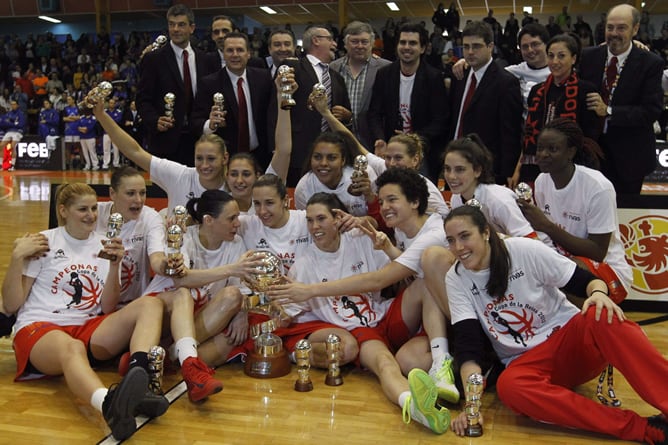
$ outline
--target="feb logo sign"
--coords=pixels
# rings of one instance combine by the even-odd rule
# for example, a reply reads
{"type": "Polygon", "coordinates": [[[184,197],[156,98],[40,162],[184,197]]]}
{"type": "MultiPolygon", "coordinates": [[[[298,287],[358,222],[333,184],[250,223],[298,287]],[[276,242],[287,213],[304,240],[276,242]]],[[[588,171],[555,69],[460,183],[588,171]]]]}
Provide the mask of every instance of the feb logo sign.
{"type": "Polygon", "coordinates": [[[647,295],[658,295],[668,292],[668,217],[660,215],[649,214],[634,218],[619,226],[621,238],[625,251],[627,262],[633,267],[633,289],[647,295]]]}
{"type": "Polygon", "coordinates": [[[37,136],[30,135],[23,138],[20,142],[16,143],[14,148],[17,155],[16,169],[49,170],[59,170],[63,169],[63,153],[61,145],[61,138],[57,141],[55,150],[50,150],[44,140],[37,136]]]}

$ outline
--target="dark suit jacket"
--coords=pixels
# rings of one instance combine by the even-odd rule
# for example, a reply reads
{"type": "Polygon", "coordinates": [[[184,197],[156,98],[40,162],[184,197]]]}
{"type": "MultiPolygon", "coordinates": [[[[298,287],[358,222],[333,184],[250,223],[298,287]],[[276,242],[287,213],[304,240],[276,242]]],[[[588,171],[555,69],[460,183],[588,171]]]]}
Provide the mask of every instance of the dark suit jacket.
{"type": "MultiPolygon", "coordinates": [[[[307,99],[312,90],[313,85],[319,82],[318,78],[308,58],[304,57],[297,60],[287,60],[283,63],[295,67],[295,79],[299,87],[293,96],[297,105],[291,110],[292,136],[292,150],[290,167],[291,171],[289,177],[288,184],[296,185],[299,178],[295,178],[295,171],[300,170],[303,166],[304,161],[307,157],[312,143],[321,132],[321,115],[316,111],[307,110],[307,99]]],[[[329,70],[332,86],[332,106],[339,105],[351,110],[350,103],[343,78],[330,68],[329,70]]]]}
{"type": "MultiPolygon", "coordinates": [[[[505,184],[508,177],[512,176],[521,150],[523,121],[522,117],[523,105],[519,81],[516,77],[492,62],[487,69],[481,81],[479,81],[467,111],[462,118],[462,134],[477,133],[494,156],[494,170],[497,183],[505,184]]],[[[470,68],[462,80],[452,79],[451,90],[451,107],[452,117],[450,131],[450,138],[454,139],[461,106],[464,96],[470,68]]]]}
{"type": "MultiPolygon", "coordinates": [[[[194,157],[194,147],[179,147],[179,139],[185,134],[192,134],[192,126],[188,124],[191,116],[186,116],[185,89],[174,52],[170,44],[166,44],[160,49],[147,53],[142,59],[140,67],[140,76],[136,104],[145,126],[149,152],[160,157],[180,161],[190,159],[190,165],[194,157]],[[176,97],[173,113],[175,124],[169,131],[161,132],[157,131],[157,120],[165,114],[164,95],[169,92],[174,93],[176,97]]],[[[209,73],[202,51],[192,48],[195,53],[197,85],[200,79],[209,73]]]]}
{"type": "MultiPolygon", "coordinates": [[[[416,72],[411,98],[410,109],[413,131],[424,138],[427,144],[427,152],[439,153],[443,151],[445,145],[448,125],[449,111],[447,105],[447,94],[441,73],[422,60],[416,72]]],[[[395,134],[395,129],[401,129],[402,125],[399,118],[400,62],[397,61],[380,69],[376,76],[368,116],[368,120],[372,144],[377,140],[381,139],[386,141],[395,134]]]]}
{"type": "MultiPolygon", "coordinates": [[[[194,131],[201,135],[203,131],[203,125],[209,117],[210,111],[213,104],[213,95],[219,91],[225,96],[226,126],[217,129],[215,133],[224,138],[229,154],[237,153],[239,109],[235,94],[236,85],[232,85],[227,69],[219,69],[218,71],[203,78],[200,82],[193,109],[192,120],[194,131]]],[[[252,152],[263,167],[267,166],[271,158],[274,144],[274,130],[276,119],[276,96],[274,84],[267,69],[247,67],[246,72],[254,121],[259,143],[258,147],[252,152]]]]}
{"type": "Polygon", "coordinates": [[[124,130],[134,138],[138,142],[143,145],[144,130],[143,121],[138,111],[133,115],[132,111],[129,106],[124,110],[121,123],[124,130]]]}
{"type": "MultiPolygon", "coordinates": [[[[373,88],[378,71],[383,67],[391,64],[390,61],[381,58],[371,57],[368,62],[367,70],[362,95],[360,106],[355,120],[355,135],[364,146],[369,149],[373,149],[374,140],[372,140],[371,134],[368,122],[368,111],[370,106],[373,88]]],[[[347,66],[348,57],[341,57],[330,64],[331,69],[342,75],[347,66]]]]}
{"type": "MultiPolygon", "coordinates": [[[[606,156],[605,165],[616,169],[618,177],[642,179],[656,168],[656,157],[655,148],[656,138],[653,131],[653,122],[659,118],[663,105],[663,96],[661,82],[663,63],[659,57],[652,53],[633,47],[625,62],[612,98],[612,116],[608,119],[607,132],[601,137],[600,142],[606,156]]],[[[579,72],[580,77],[593,83],[598,87],[602,86],[607,54],[607,47],[584,48],[581,60],[579,72]]]]}

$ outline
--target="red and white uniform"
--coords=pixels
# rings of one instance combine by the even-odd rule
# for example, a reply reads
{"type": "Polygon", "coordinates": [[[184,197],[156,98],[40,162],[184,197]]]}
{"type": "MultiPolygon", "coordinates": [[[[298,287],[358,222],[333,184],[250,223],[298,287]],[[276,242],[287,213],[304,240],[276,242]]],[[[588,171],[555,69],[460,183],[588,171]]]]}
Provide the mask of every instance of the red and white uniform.
{"type": "MultiPolygon", "coordinates": [[[[574,236],[586,239],[589,234],[598,234],[611,233],[608,250],[604,260],[613,270],[627,291],[633,279],[631,267],[626,261],[623,247],[620,239],[616,205],[616,194],[612,183],[598,171],[579,165],[575,165],[575,172],[569,183],[564,188],[557,190],[550,175],[541,173],[537,178],[535,184],[535,196],[536,204],[549,219],[574,236]]],[[[558,251],[563,254],[571,255],[560,246],[556,246],[558,251]]]]}
{"type": "MultiPolygon", "coordinates": [[[[389,258],[381,250],[375,250],[369,237],[355,229],[342,234],[339,249],[335,252],[324,252],[313,246],[297,259],[289,275],[297,281],[304,283],[317,283],[336,280],[380,269],[389,262],[389,258]]],[[[385,300],[381,298],[379,291],[340,296],[333,296],[313,298],[300,305],[304,312],[293,319],[295,323],[317,320],[323,321],[350,330],[361,327],[375,327],[383,318],[393,299],[385,300]]]]}
{"type": "MultiPolygon", "coordinates": [[[[199,225],[189,226],[183,238],[183,246],[181,250],[185,264],[189,269],[198,270],[208,269],[236,262],[246,250],[243,241],[237,234],[233,241],[224,241],[218,249],[212,250],[206,249],[199,240],[199,225]]],[[[230,277],[224,280],[216,281],[190,290],[194,300],[196,310],[208,303],[215,294],[227,286],[240,286],[240,280],[236,277],[230,277]]],[[[146,294],[155,294],[174,289],[174,282],[172,278],[167,276],[156,276],[149,285],[146,294]]]]}
{"type": "MultiPolygon", "coordinates": [[[[149,256],[154,253],[164,251],[165,239],[165,228],[163,218],[152,208],[144,206],[137,220],[125,221],[122,227],[120,236],[122,240],[125,252],[121,265],[121,296],[119,303],[127,303],[143,295],[151,279],[151,268],[149,256]]],[[[107,223],[113,207],[113,202],[98,202],[98,218],[96,231],[103,236],[107,230],[107,223]]]]}
{"type": "MultiPolygon", "coordinates": [[[[368,211],[366,200],[364,196],[355,196],[348,193],[348,188],[352,183],[351,179],[354,169],[349,166],[344,166],[341,179],[335,189],[331,189],[327,186],[323,184],[313,172],[309,171],[301,178],[296,187],[294,195],[295,201],[295,207],[298,209],[305,209],[308,201],[315,193],[322,192],[335,194],[342,202],[347,207],[348,213],[357,216],[363,216],[367,215],[368,211]]],[[[366,168],[373,187],[375,187],[376,173],[369,167],[366,168]]]]}
{"type": "Polygon", "coordinates": [[[311,242],[306,220],[306,212],[302,210],[289,210],[290,214],[288,221],[282,228],[270,228],[264,225],[258,216],[240,216],[241,226],[238,233],[243,239],[247,249],[256,250],[267,250],[273,252],[282,260],[286,275],[296,260],[308,250],[308,246],[311,242]]]}
{"type": "Polygon", "coordinates": [[[102,246],[103,236],[93,232],[86,240],[79,240],[70,236],[63,226],[41,232],[48,238],[49,250],[45,256],[28,262],[22,274],[35,279],[25,302],[18,311],[15,332],[34,322],[46,321],[62,326],[82,325],[101,313],[101,296],[109,270],[109,261],[96,257],[102,246]]]}
{"type": "Polygon", "coordinates": [[[415,274],[419,279],[424,276],[421,264],[421,256],[424,250],[430,246],[438,246],[447,247],[443,224],[443,220],[439,214],[431,214],[417,234],[413,238],[409,238],[404,232],[397,228],[394,229],[396,243],[396,247],[402,251],[401,255],[394,259],[397,263],[401,264],[415,272],[415,274]]]}

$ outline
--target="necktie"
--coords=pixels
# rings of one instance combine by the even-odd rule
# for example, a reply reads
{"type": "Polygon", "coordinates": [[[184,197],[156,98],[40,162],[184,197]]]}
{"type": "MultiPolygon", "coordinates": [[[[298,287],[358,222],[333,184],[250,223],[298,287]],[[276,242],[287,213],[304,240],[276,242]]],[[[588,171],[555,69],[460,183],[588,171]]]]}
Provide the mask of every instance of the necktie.
{"type": "Polygon", "coordinates": [[[192,84],[190,72],[188,58],[189,54],[185,49],[183,52],[183,78],[186,96],[186,107],[187,113],[189,113],[192,100],[193,91],[192,90],[192,84]]]}
{"type": "Polygon", "coordinates": [[[469,87],[466,93],[462,109],[460,116],[458,133],[457,137],[461,137],[463,133],[463,118],[471,102],[474,95],[477,84],[476,77],[473,73],[469,86],[469,87]]]}
{"type": "MultiPolygon", "coordinates": [[[[322,63],[318,63],[322,70],[322,83],[325,88],[327,96],[327,100],[328,108],[332,109],[331,108],[332,104],[331,79],[328,64],[322,63]]],[[[324,117],[321,122],[321,131],[324,132],[329,130],[329,127],[324,117]]]]}
{"type": "Polygon", "coordinates": [[[602,97],[605,103],[609,104],[610,95],[612,91],[615,81],[617,77],[617,66],[618,60],[616,56],[613,56],[609,61],[606,71],[605,83],[602,89],[602,97]]]}
{"type": "Polygon", "coordinates": [[[237,94],[239,115],[238,120],[238,141],[237,152],[248,152],[250,149],[250,139],[248,121],[248,115],[246,97],[243,88],[243,78],[240,77],[237,82],[237,94]]]}

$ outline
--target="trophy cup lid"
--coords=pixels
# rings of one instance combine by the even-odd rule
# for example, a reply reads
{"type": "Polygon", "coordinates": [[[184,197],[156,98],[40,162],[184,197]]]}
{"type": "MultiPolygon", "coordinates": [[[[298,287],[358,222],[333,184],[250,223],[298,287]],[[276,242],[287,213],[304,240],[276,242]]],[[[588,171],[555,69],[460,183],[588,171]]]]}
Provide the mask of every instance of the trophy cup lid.
{"type": "Polygon", "coordinates": [[[529,201],[531,200],[533,196],[533,192],[531,186],[528,184],[524,182],[519,182],[521,183],[518,183],[514,190],[517,196],[522,199],[529,201]]]}

